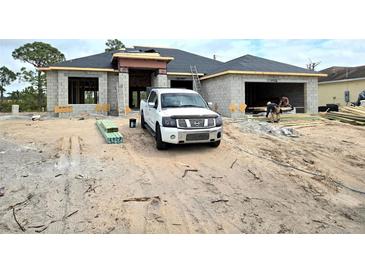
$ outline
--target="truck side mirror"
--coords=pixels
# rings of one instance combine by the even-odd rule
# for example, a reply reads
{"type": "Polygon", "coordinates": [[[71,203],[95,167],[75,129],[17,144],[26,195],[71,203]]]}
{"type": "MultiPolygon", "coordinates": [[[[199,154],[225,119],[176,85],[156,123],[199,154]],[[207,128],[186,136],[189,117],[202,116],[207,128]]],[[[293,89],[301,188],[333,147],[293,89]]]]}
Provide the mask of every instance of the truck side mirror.
{"type": "Polygon", "coordinates": [[[151,108],[154,108],[155,104],[154,102],[148,102],[148,106],[151,108]]]}
{"type": "Polygon", "coordinates": [[[211,110],[213,107],[213,103],[212,102],[208,102],[208,105],[211,110]]]}

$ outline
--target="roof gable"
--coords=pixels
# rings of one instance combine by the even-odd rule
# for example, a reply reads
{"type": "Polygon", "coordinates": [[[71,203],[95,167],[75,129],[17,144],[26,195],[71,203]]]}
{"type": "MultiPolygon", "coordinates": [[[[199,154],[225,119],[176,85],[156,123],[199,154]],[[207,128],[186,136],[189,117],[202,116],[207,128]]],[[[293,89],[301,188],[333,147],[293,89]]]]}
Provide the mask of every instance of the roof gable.
{"type": "Polygon", "coordinates": [[[113,67],[112,62],[112,58],[113,54],[120,51],[121,50],[117,50],[115,51],[105,52],[89,56],[69,60],[51,65],[49,66],[54,67],[69,67],[88,68],[95,68],[112,69],[113,67]]]}
{"type": "Polygon", "coordinates": [[[255,56],[251,55],[245,55],[227,62],[218,67],[216,70],[211,71],[212,74],[226,71],[230,70],[239,71],[245,71],[266,72],[271,72],[294,73],[309,73],[311,74],[316,73],[307,69],[275,61],[255,56]]]}

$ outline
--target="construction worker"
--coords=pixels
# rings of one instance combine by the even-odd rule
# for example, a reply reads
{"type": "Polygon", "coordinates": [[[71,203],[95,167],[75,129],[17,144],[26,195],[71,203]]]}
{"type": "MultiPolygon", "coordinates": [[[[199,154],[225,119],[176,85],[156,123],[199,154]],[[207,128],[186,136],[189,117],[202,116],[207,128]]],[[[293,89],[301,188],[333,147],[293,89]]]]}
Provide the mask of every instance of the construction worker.
{"type": "Polygon", "coordinates": [[[358,95],[358,99],[356,103],[356,106],[361,106],[361,101],[365,100],[365,90],[359,93],[361,94],[358,95]]]}
{"type": "Polygon", "coordinates": [[[278,104],[270,102],[267,102],[267,105],[266,118],[268,118],[268,121],[271,122],[279,122],[280,118],[280,108],[278,104]],[[269,117],[270,114],[270,119],[269,117]]]}
{"type": "Polygon", "coordinates": [[[279,102],[279,107],[293,107],[289,104],[289,100],[288,97],[283,96],[283,98],[282,96],[279,102]]]}

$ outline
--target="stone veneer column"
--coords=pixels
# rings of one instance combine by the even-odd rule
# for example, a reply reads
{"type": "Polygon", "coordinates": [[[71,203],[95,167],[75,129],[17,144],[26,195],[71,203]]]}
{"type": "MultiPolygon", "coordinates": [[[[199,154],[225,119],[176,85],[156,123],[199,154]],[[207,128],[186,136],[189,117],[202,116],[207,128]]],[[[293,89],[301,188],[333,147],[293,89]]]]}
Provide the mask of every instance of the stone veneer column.
{"type": "Polygon", "coordinates": [[[129,104],[129,75],[128,70],[124,70],[119,73],[119,79],[117,93],[117,98],[119,111],[119,115],[124,115],[125,113],[125,106],[126,108],[129,104]]]}

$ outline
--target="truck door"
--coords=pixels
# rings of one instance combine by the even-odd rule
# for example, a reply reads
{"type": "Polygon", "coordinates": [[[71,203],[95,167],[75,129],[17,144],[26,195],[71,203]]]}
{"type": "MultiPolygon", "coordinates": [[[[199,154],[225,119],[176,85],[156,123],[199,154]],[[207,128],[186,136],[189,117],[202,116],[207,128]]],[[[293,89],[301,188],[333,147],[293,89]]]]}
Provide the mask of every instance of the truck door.
{"type": "Polygon", "coordinates": [[[158,106],[159,102],[158,98],[158,94],[156,94],[153,104],[153,107],[150,108],[151,127],[155,132],[156,130],[156,121],[158,121],[158,114],[159,116],[158,110],[158,106]]]}
{"type": "Polygon", "coordinates": [[[157,99],[157,95],[155,91],[151,91],[147,102],[147,109],[146,107],[147,112],[145,118],[146,121],[149,126],[154,130],[155,130],[155,118],[156,112],[154,106],[155,108],[155,103],[157,99]]]}

